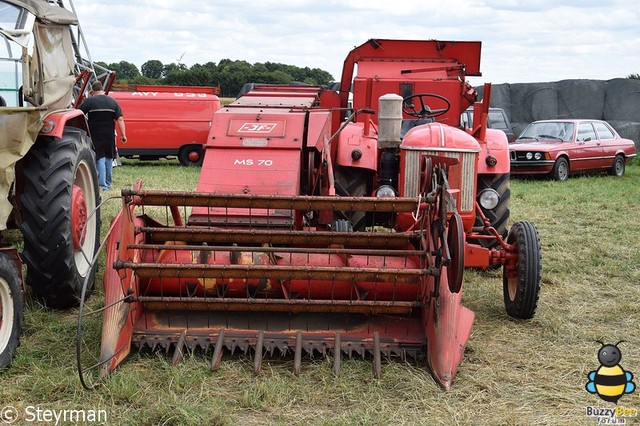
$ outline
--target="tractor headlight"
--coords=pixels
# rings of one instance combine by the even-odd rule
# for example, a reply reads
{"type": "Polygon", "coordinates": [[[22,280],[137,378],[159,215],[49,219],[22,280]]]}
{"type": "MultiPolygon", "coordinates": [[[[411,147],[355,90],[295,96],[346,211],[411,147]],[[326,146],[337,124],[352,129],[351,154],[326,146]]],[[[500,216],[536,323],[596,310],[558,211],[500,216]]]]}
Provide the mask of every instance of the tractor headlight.
{"type": "Polygon", "coordinates": [[[498,206],[500,200],[500,196],[496,190],[489,188],[482,190],[478,196],[480,205],[487,210],[491,210],[498,206]]]}
{"type": "Polygon", "coordinates": [[[376,193],[376,197],[381,198],[391,198],[396,197],[396,193],[393,187],[392,187],[388,185],[382,185],[377,189],[376,193]]]}
{"type": "Polygon", "coordinates": [[[534,154],[535,161],[536,160],[541,160],[542,158],[542,153],[538,152],[534,154]]]}
{"type": "Polygon", "coordinates": [[[529,152],[527,152],[526,157],[527,160],[531,160],[533,157],[533,153],[529,152]]]}

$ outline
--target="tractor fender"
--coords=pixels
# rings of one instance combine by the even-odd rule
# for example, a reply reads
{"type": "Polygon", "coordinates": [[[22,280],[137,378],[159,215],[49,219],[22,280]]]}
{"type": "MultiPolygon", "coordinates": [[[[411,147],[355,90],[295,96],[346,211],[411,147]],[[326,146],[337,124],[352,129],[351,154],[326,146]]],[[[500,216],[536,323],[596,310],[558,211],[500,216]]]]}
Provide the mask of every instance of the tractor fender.
{"type": "Polygon", "coordinates": [[[348,125],[339,135],[336,160],[338,165],[348,167],[353,167],[373,170],[377,170],[378,157],[377,138],[375,137],[364,135],[362,123],[353,123],[348,125]]]}
{"type": "Polygon", "coordinates": [[[502,130],[494,129],[486,129],[486,141],[479,141],[482,149],[479,155],[478,170],[478,174],[502,174],[510,172],[509,144],[506,135],[502,130]],[[494,160],[489,157],[495,158],[495,165],[492,166],[494,160]]]}
{"type": "Polygon", "coordinates": [[[67,126],[78,128],[83,130],[87,133],[89,133],[88,123],[82,111],[78,109],[67,109],[54,111],[44,116],[42,120],[43,122],[43,126],[40,135],[51,136],[57,138],[62,138],[64,131],[67,126]]]}

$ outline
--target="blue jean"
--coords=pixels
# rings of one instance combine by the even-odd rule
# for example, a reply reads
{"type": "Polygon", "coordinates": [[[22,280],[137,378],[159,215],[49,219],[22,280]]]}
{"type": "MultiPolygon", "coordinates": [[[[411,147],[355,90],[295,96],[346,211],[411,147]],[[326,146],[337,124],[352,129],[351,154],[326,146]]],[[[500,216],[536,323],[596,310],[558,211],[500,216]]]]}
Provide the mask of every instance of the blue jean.
{"type": "Polygon", "coordinates": [[[102,157],[97,159],[96,164],[97,168],[98,180],[99,187],[103,190],[107,190],[111,189],[112,181],[112,170],[113,166],[112,163],[112,159],[107,157],[102,157]]]}

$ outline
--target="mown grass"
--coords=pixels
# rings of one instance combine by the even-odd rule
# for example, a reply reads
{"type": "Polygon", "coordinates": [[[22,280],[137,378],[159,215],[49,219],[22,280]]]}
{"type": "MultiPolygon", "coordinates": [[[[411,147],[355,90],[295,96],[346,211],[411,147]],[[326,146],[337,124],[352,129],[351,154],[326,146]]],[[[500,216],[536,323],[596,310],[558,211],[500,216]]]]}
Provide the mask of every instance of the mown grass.
{"type": "MultiPolygon", "coordinates": [[[[466,271],[464,303],[477,314],[464,360],[450,392],[440,390],[423,366],[413,362],[384,361],[382,379],[374,380],[370,361],[345,360],[340,377],[333,376],[329,359],[305,360],[301,376],[292,374],[292,359],[266,359],[260,376],[254,376],[251,357],[225,357],[220,370],[211,374],[208,357],[200,353],[189,355],[176,367],[171,367],[169,357],[162,354],[134,354],[100,387],[92,392],[82,389],[75,366],[76,311],[60,312],[47,310],[28,295],[22,344],[11,368],[0,374],[0,405],[11,405],[23,412],[27,406],[55,409],[106,409],[109,424],[215,425],[290,424],[328,425],[449,424],[525,425],[532,424],[594,424],[595,420],[585,415],[586,406],[612,407],[584,390],[588,372],[598,367],[596,339],[621,344],[624,368],[640,377],[640,166],[633,165],[622,178],[599,175],[572,178],[563,184],[540,179],[512,179],[512,221],[527,220],[537,224],[543,247],[543,282],[538,312],[531,321],[514,321],[503,312],[501,271],[486,272],[466,271]]],[[[200,169],[182,167],[174,161],[143,163],[126,160],[124,166],[114,169],[115,188],[129,187],[140,177],[147,188],[194,190],[200,169]]],[[[120,206],[118,200],[107,201],[103,210],[103,234],[120,206]]],[[[640,408],[640,391],[619,400],[621,405],[640,408]]],[[[86,336],[87,347],[99,345],[97,332],[86,336]]],[[[101,306],[100,289],[89,300],[92,307],[101,306]]]]}

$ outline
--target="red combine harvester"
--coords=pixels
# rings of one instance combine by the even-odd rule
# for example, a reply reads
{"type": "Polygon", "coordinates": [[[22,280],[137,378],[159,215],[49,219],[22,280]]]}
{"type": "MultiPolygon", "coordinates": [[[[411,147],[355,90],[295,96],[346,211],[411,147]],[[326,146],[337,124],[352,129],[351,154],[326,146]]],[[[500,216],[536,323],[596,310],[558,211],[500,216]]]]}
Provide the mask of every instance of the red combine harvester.
{"type": "MultiPolygon", "coordinates": [[[[174,363],[179,361],[187,349],[213,348],[212,369],[218,368],[224,349],[254,352],[255,371],[259,373],[264,353],[293,353],[295,372],[300,372],[302,354],[332,354],[337,374],[342,354],[372,356],[375,376],[381,375],[381,357],[419,357],[424,355],[435,380],[448,390],[459,367],[475,315],[461,304],[464,266],[481,268],[504,265],[503,284],[507,314],[517,318],[532,318],[537,304],[541,275],[540,241],[535,226],[525,221],[514,224],[505,240],[488,217],[508,199],[509,160],[505,133],[486,128],[490,86],[485,87],[484,102],[475,104],[474,127],[467,132],[456,127],[461,112],[474,103],[477,93],[465,80],[465,75],[479,75],[480,42],[371,40],[353,50],[346,59],[339,93],[312,86],[261,85],[215,113],[196,193],[143,190],[140,185],[122,192],[123,208],[112,223],[107,242],[107,265],[104,276],[105,296],[99,375],[106,378],[127,356],[133,348],[174,348],[174,363]],[[354,87],[352,110],[348,105],[350,87],[354,87]],[[150,215],[168,218],[163,224],[150,215]],[[352,75],[357,62],[358,76],[352,75]]],[[[80,367],[80,378],[87,387],[90,370],[80,367]]]]}

